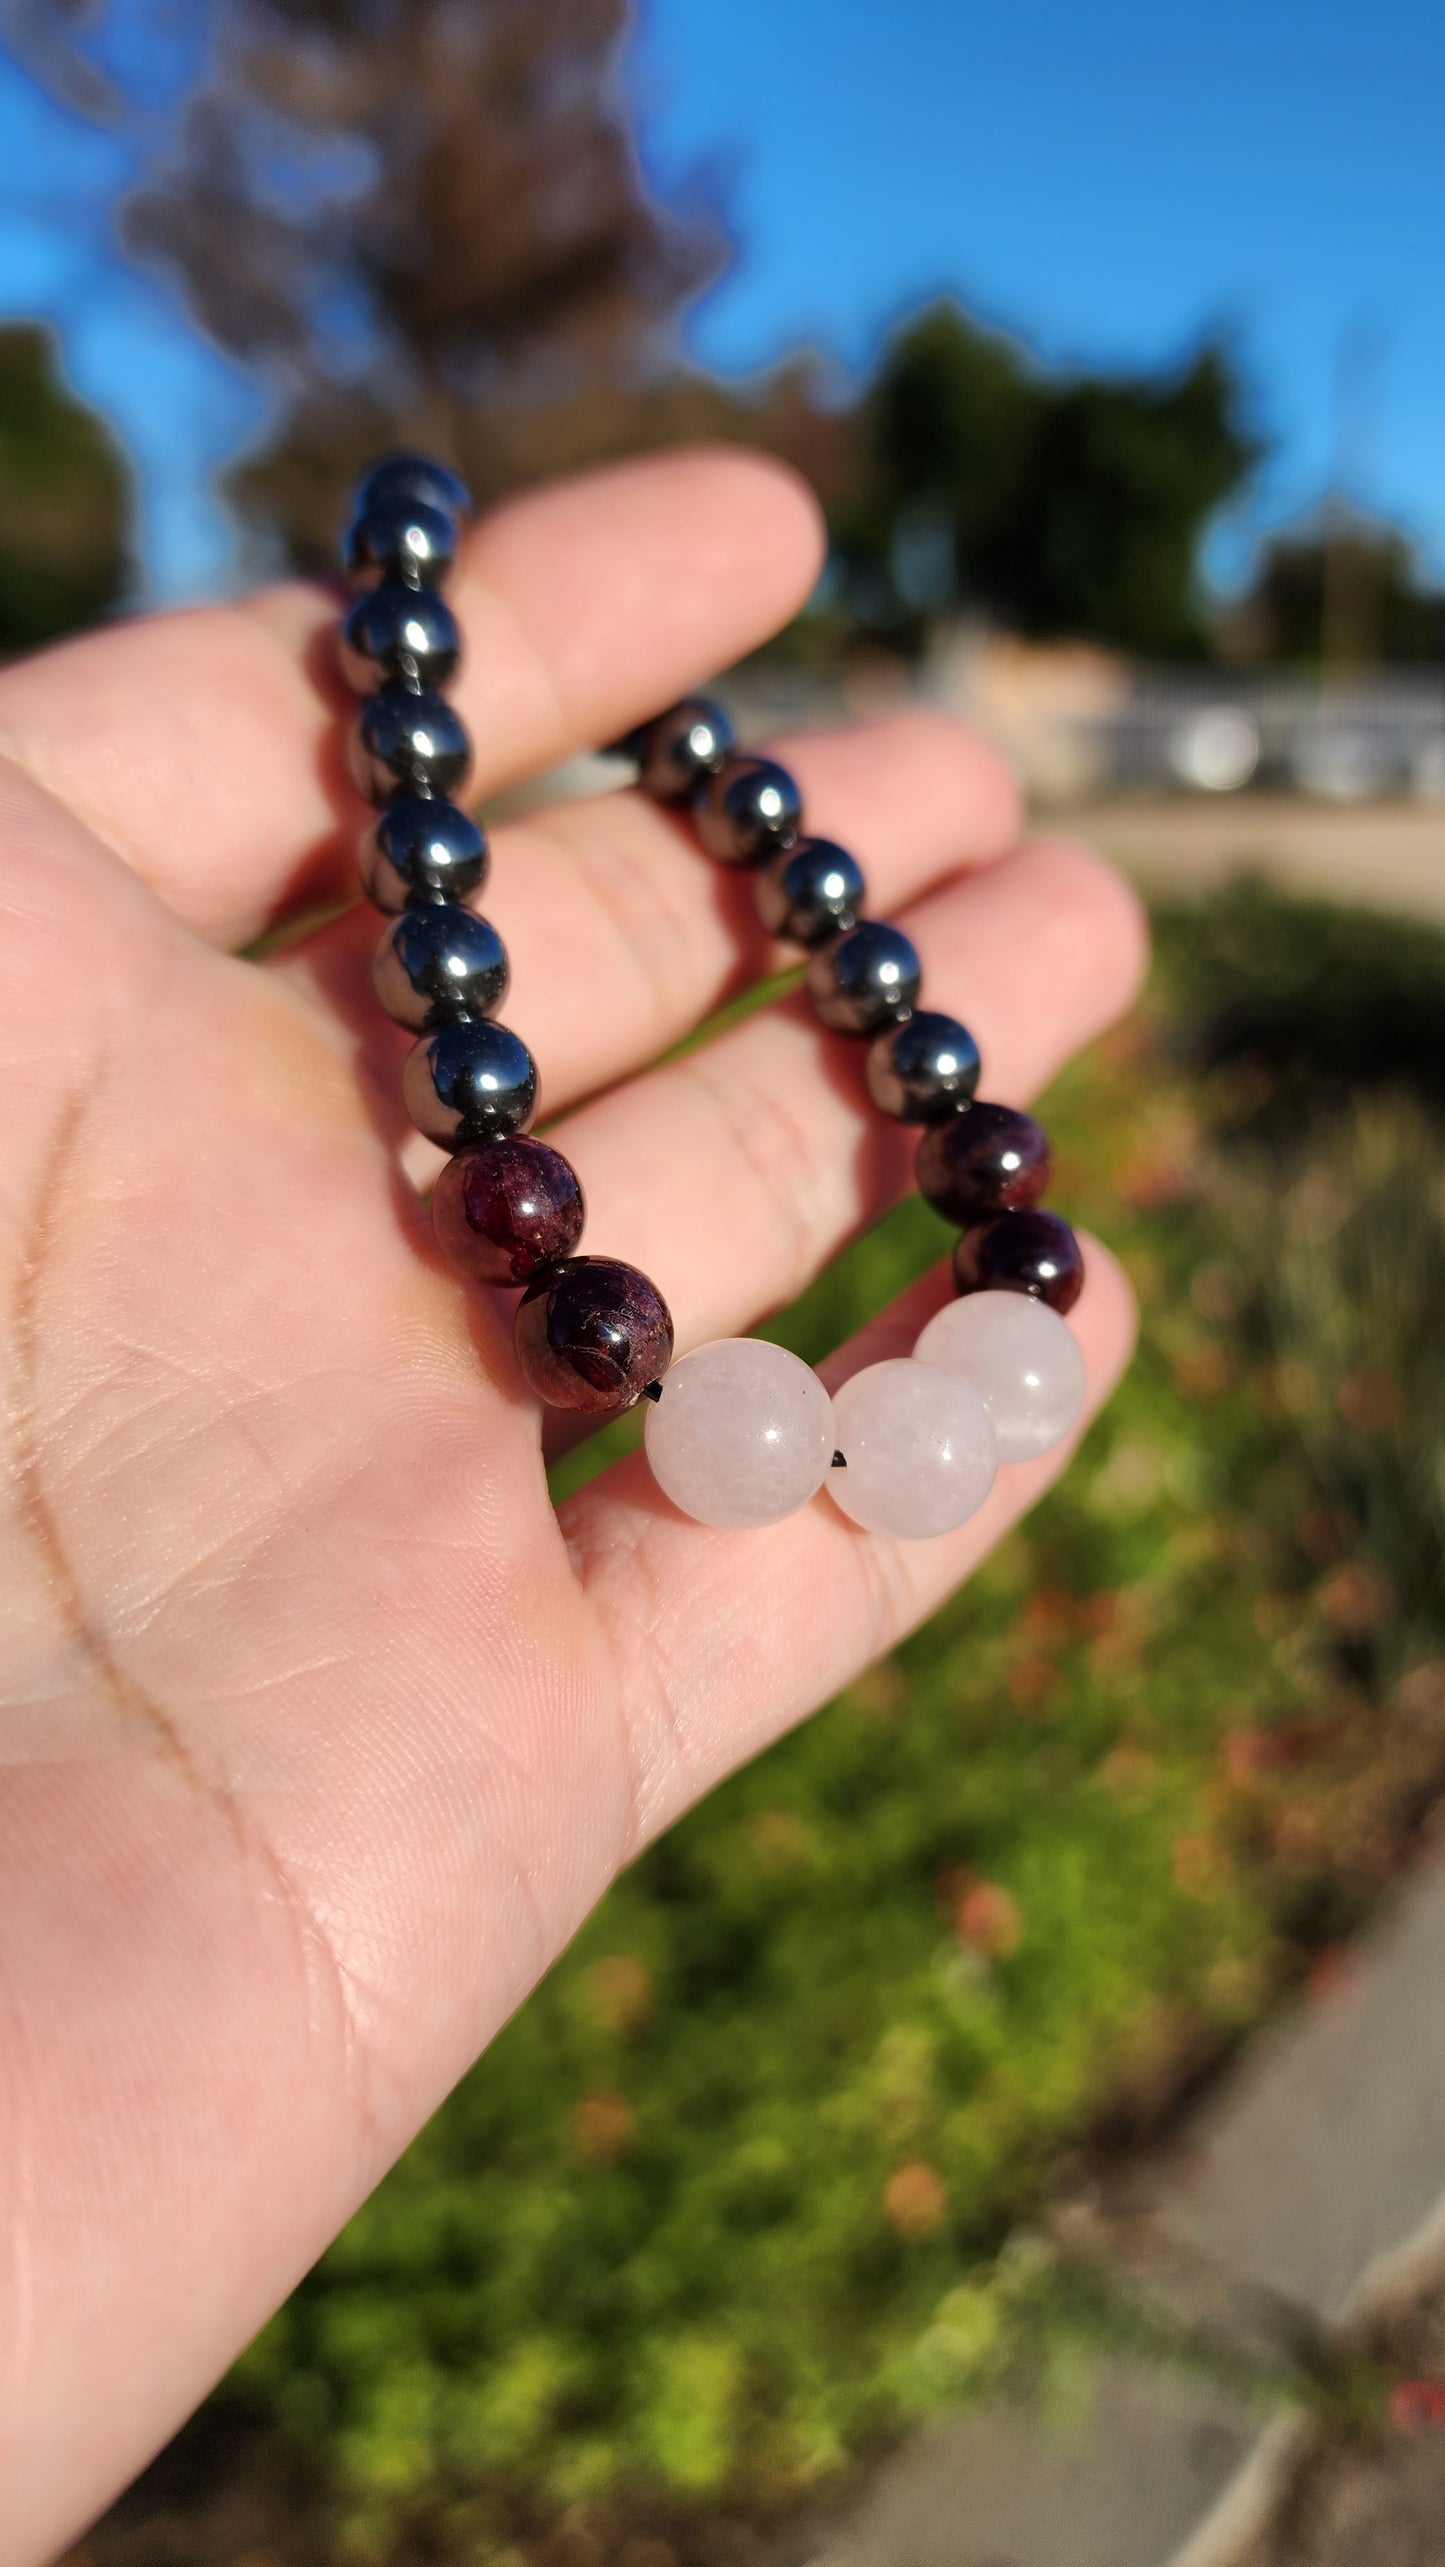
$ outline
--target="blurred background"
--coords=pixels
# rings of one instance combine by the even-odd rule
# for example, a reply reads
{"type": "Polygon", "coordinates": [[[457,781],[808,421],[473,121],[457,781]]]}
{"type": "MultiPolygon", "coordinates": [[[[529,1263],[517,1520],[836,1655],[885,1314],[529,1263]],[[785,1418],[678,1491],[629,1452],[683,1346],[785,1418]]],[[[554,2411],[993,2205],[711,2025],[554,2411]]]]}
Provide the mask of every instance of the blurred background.
{"type": "MultiPolygon", "coordinates": [[[[706,436],[768,447],[809,477],[828,511],[829,564],[808,609],[725,688],[751,728],[927,696],[981,721],[1015,757],[1036,805],[1089,828],[1151,893],[1158,961],[1140,1009],[1049,1097],[1063,1197],[1131,1266],[1145,1312],[1139,1363],[1069,1481],[936,1623],[653,1848],[180,2442],[75,2556],[97,2567],[318,2567],[353,2559],[561,2567],[744,2567],[931,2414],[1007,2394],[1046,2403],[1136,2320],[1078,2245],[1078,2217],[1282,2006],[1328,2007],[1352,1936],[1430,1840],[1445,1780],[1445,1158],[1445,294],[1440,264],[1445,23],[1420,0],[1223,0],[1201,20],[1123,0],[994,11],[946,0],[179,0],[0,0],[0,649],[330,561],[356,469],[381,447],[416,440],[458,460],[483,500],[596,459],[706,436]]],[[[775,1330],[811,1356],[941,1252],[942,1228],[915,1202],[855,1244],[775,1330]]],[[[1325,2374],[1295,2350],[1262,2365],[1257,2394],[1308,2410],[1325,2374]]],[[[1394,2413],[1383,2355],[1350,2430],[1394,2413]]]]}

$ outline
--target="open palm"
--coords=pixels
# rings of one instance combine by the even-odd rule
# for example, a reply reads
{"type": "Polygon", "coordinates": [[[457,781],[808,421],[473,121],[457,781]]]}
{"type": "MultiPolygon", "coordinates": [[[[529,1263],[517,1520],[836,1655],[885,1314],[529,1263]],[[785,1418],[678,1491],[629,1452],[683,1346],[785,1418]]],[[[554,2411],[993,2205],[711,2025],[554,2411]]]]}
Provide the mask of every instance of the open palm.
{"type": "MultiPolygon", "coordinates": [[[[415,1188],[400,1174],[396,1071],[406,1040],[378,1019],[366,979],[376,917],[354,911],[257,966],[231,950],[346,884],[360,817],[339,777],[340,704],[327,665],[334,601],[294,586],[236,608],[161,619],[78,643],[0,675],[0,939],[5,1105],[0,1131],[7,1475],[0,1543],[0,2472],[7,2567],[46,2556],[131,2474],[224,2368],[558,1951],[621,1863],[720,1775],[819,1703],[940,1599],[1046,1481],[1048,1464],[1011,1472],[961,1535],[905,1547],[862,1536],[823,1500],[762,1534],[719,1534],[675,1516],[633,1456],[554,1515],[545,1488],[539,1414],[513,1370],[507,1304],[469,1296],[436,1256],[415,1188]]],[[[500,830],[487,902],[514,958],[511,1002],[590,1198],[589,1244],[655,1276],[686,1344],[748,1327],[909,1183],[906,1145],[867,1113],[854,1051],[784,1003],[663,1068],[647,1066],[767,959],[744,883],[706,862],[670,815],[625,792],[500,830]]],[[[765,636],[805,594],[817,565],[813,512],[790,479],[742,456],[697,455],[618,470],[516,504],[476,531],[455,586],[470,653],[460,692],[489,790],[629,725],[765,636]]],[[[925,956],[931,997],[974,1024],[993,1095],[1022,1095],[1125,1001],[1141,956],[1133,904],[1092,858],[1058,843],[1019,844],[1012,788],[990,754],[941,719],[914,715],[787,746],[818,830],[853,844],[925,956]]],[[[1099,1397],[1127,1349],[1128,1295],[1099,1250],[1076,1319],[1099,1397]]],[[[945,1290],[937,1279],[877,1324],[906,1344],[945,1290]]]]}

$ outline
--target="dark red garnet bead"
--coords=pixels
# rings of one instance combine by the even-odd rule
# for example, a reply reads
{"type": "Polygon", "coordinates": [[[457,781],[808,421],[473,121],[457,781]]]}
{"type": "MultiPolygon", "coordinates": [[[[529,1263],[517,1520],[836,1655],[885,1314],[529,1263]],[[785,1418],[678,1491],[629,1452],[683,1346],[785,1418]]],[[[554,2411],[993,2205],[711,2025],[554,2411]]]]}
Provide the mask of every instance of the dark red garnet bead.
{"type": "Polygon", "coordinates": [[[1005,1210],[1021,1210],[1034,1204],[1046,1189],[1050,1172],[1050,1149],[1044,1130],[1028,1115],[997,1104],[976,1101],[928,1130],[920,1144],[916,1164],[917,1183],[924,1197],[946,1218],[964,1228],[1005,1210]]]}
{"type": "Polygon", "coordinates": [[[1062,1315],[1072,1308],[1082,1290],[1084,1275],[1082,1254],[1074,1231],[1060,1217],[1044,1211],[1030,1209],[1005,1213],[963,1235],[954,1252],[954,1276],[960,1296],[982,1290],[1008,1290],[1038,1298],[1062,1315]]]}
{"type": "Polygon", "coordinates": [[[673,1324],[665,1302],[649,1279],[631,1266],[612,1258],[581,1256],[537,1275],[517,1308],[515,1342],[520,1367],[532,1391],[551,1405],[595,1415],[616,1414],[633,1407],[648,1384],[666,1372],[673,1350],[673,1324]]]}
{"type": "Polygon", "coordinates": [[[518,1134],[457,1154],[440,1173],[432,1197],[432,1218],[438,1244],[465,1275],[488,1286],[503,1287],[527,1284],[544,1267],[570,1256],[582,1234],[586,1208],[579,1180],[565,1157],[542,1141],[518,1134]]]}

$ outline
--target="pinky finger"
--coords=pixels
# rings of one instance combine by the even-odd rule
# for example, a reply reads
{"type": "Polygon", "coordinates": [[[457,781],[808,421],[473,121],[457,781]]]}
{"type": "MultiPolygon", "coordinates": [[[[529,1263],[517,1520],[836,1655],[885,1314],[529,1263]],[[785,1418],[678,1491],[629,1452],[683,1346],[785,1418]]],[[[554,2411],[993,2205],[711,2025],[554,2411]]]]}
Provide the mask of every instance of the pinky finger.
{"type": "MultiPolygon", "coordinates": [[[[795,1516],[760,1531],[720,1533],[681,1516],[657,1488],[640,1451],[618,1463],[562,1507],[561,1520],[577,1570],[617,1654],[627,1712],[637,1850],[712,1786],[820,1705],[933,1611],[1051,1486],[1127,1364],[1134,1338],[1135,1304],[1120,1267],[1098,1243],[1087,1243],[1087,1285],[1070,1321],[1086,1358],[1089,1397],[1079,1427],[1066,1443],[1037,1461],[1003,1469],[985,1506],[955,1534],[909,1543],[861,1533],[822,1492],[795,1516]]],[[[940,1267],[890,1306],[821,1369],[832,1389],[867,1364],[910,1352],[922,1327],[948,1296],[947,1270],[940,1267]]]]}

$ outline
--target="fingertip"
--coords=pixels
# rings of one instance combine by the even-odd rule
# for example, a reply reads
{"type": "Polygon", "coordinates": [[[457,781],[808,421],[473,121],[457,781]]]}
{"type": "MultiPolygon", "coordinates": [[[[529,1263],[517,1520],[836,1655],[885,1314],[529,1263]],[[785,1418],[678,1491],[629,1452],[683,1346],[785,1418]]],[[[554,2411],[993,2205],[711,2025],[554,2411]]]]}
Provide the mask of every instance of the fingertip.
{"type": "Polygon", "coordinates": [[[1136,887],[1089,842],[1065,834],[1037,833],[1025,839],[1019,853],[1048,874],[1053,912],[1087,941],[1102,1022],[1124,1012],[1135,998],[1149,967],[1151,944],[1147,912],[1136,887]]]}
{"type": "Polygon", "coordinates": [[[867,864],[886,861],[895,870],[901,850],[927,849],[935,870],[990,864],[1016,846],[1023,820],[1022,798],[1012,768],[991,742],[965,722],[929,706],[907,706],[839,730],[787,738],[777,745],[785,760],[796,767],[808,798],[809,823],[820,835],[840,837],[867,864]]]}

